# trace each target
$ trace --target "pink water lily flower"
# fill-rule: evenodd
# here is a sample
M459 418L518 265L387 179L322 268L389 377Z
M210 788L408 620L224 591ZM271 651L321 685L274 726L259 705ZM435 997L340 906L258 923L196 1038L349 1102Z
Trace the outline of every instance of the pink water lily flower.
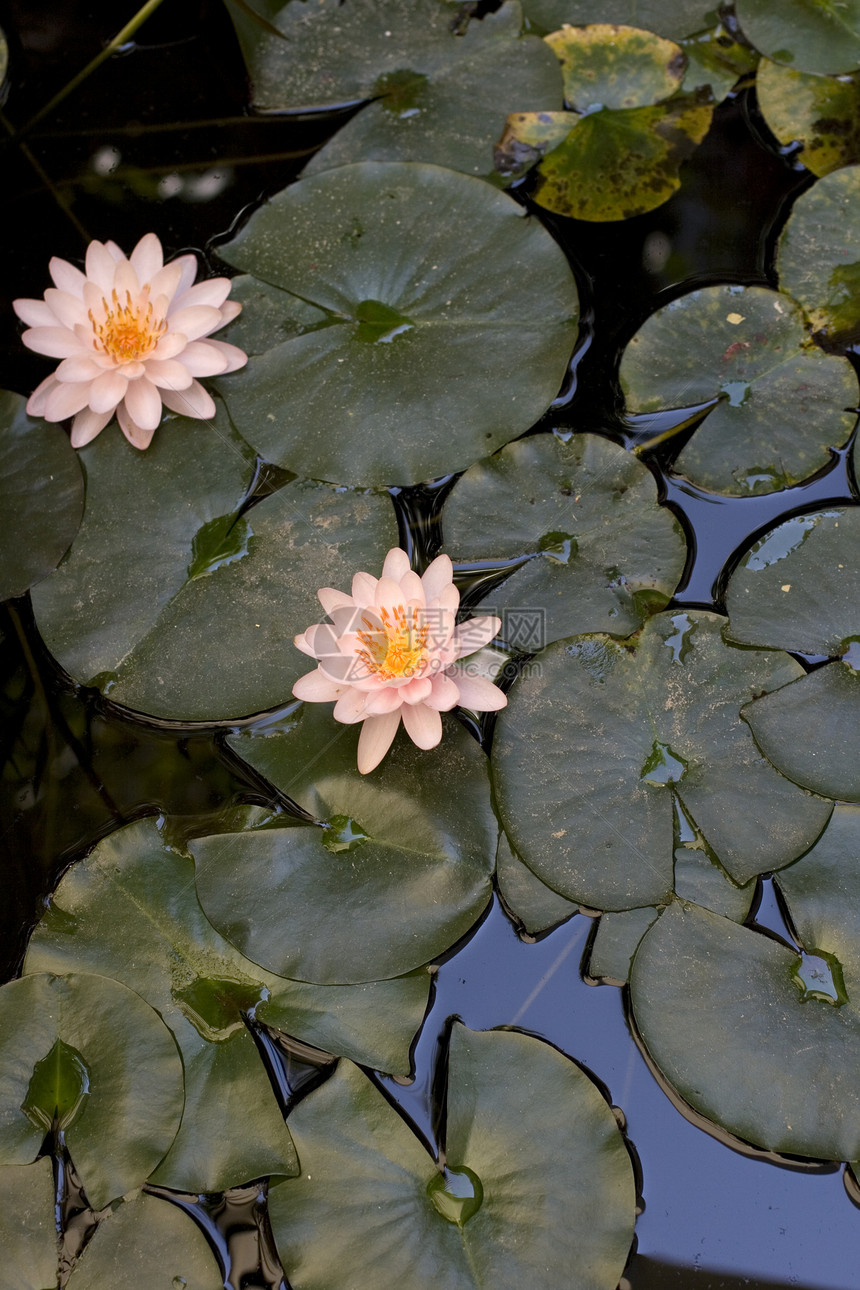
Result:
M439 743L442 733L441 713L461 704L477 712L502 709L508 700L499 688L458 661L478 650L494 637L501 626L498 617L476 617L456 626L459 592L454 585L451 558L440 554L421 576L411 570L408 555L398 547L388 551L379 580L364 571L354 576L351 595L326 587L317 594L330 622L315 624L294 638L298 649L319 661L316 669L300 678L293 687L294 697L310 702L335 701L334 719L347 724L363 723L358 745L358 770L364 774L374 769L388 751L402 718L407 734L419 748L430 749Z
M187 417L202 419L214 416L215 403L197 379L236 370L247 362L247 355L236 346L208 337L239 314L242 305L227 300L231 281L218 277L193 285L198 266L195 255L183 255L165 266L159 238L150 232L141 239L128 258L113 241L89 243L84 273L64 260L54 257L48 266L55 286L47 290L43 300L19 299L12 303L17 314L28 326L21 339L30 350L62 360L54 373L40 384L27 402L27 412L53 422L74 416L70 441L77 449L95 438L116 413L121 429L133 447L146 449L162 417L162 405Z

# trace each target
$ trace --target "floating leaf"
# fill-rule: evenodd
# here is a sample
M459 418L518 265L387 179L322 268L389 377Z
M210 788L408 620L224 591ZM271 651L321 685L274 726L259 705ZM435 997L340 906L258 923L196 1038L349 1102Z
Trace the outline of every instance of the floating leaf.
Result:
M638 414L697 405L719 399L678 457L674 467L705 489L728 494L768 493L800 481L828 462L830 446L841 445L849 436L855 417L843 409L857 402L857 380L847 360L825 355L810 342L801 310L790 297L763 287L717 286L689 292L653 314L631 340L622 357L620 376L629 414Z
M744 34L753 46L768 58L800 70L817 74L852 72L860 63L860 3L856 0L840 0L836 3L818 0L782 0L776 4L771 0L736 0L737 17Z
M0 1246L4 1254L0 1266L0 1290L41 1290L58 1285L58 1251L54 1212L55 1195L51 1161L45 1156L31 1165L0 1167Z
M132 1272L135 1290L221 1290L223 1283L214 1253L199 1226L176 1206L162 1199L142 1193L134 1193L107 1214L86 1247L69 1280L69 1290L105 1290L127 1284Z
M658 916L658 910L653 905L614 913L603 913L600 917L591 947L587 970L588 976L592 979L620 986L628 982L633 958L642 937Z
M272 41L253 61L264 68L266 80L272 79L272 61L279 51L283 78L273 96L291 101L300 85L305 95L323 90L320 73L352 87L349 94L375 100L351 118L305 168L305 176L339 165L362 160L428 162L475 175L490 176L493 170L493 146L512 102L528 110L561 97L559 66L549 50L536 36L523 35L520 5L509 0L479 21L469 21L464 31L456 24L456 12L434 0L349 0L344 4L326 0L309 11L286 5L280 19L293 42L277 52Z
M78 682L96 684L116 702L168 719L212 722L276 707L290 698L292 684L306 670L306 660L292 645L293 634L320 616L315 593L320 586L340 583L359 568L377 566L381 553L397 542L396 523L389 499L381 494L334 488L296 479L238 519L235 512L247 490L252 470L244 444L231 432L222 413L213 424L171 417L144 455L129 446L121 435L101 436L81 453L88 476L85 520L67 560L32 593L40 633L60 663Z
M39 1152L48 1126L57 1120L92 1207L98 1209L145 1180L171 1145L179 1125L183 1104L182 1064L172 1035L156 1012L133 991L103 976L80 974L57 976L45 973L14 980L0 989L0 1157L5 1164L28 1164Z
M768 125L781 144L788 145L795 141L803 145L798 159L818 177L860 160L860 76L828 77L808 74L762 58L756 78L757 101Z
M502 616L502 635L512 647L532 653L554 639L599 630L625 637L637 629L649 614L668 605L683 570L686 546L681 528L670 512L658 505L654 478L636 457L599 436L575 434L566 443L551 435L531 436L476 464L458 482L443 509L445 545L455 560L486 563L519 561L499 588L487 594L480 610Z
M24 399L15 394L0 390L0 506L3 516L0 547L0 600L23 594L33 583L54 569L77 532L83 508L83 479L79 463L66 435L60 427L26 416Z
M717 16L717 6L708 4L707 0L601 0L600 15L604 23L631 24L666 37L677 39L713 26ZM544 34L560 28L563 24L584 25L592 22L595 15L594 0L522 0L522 8L530 25Z
M452 718L445 717L442 745L429 751L418 750L400 730L392 752L372 776L361 776L355 767L358 728L334 723L329 712L308 706L285 733L243 736L230 742L249 761L328 827L307 826L250 831L197 839L189 845L197 865L197 886L202 906L212 923L250 958L283 975L322 983L368 982L398 976L424 964L458 940L474 923L489 902L498 828L490 804L486 757L478 746ZM347 823L354 843L343 849L331 847L331 831L342 841Z
M676 796L712 853L736 883L746 883L754 874L789 863L816 838L828 816L831 805L806 793L776 773L761 755L738 711L746 700L800 676L801 666L783 654L735 649L722 643L718 616L693 612L656 615L631 642L619 643L606 636L582 636L548 647L513 688L495 729L492 766L497 806L513 847L540 879L568 898L594 908L613 911L665 902L673 888L673 815Z
M280 290L286 340L277 326L268 350L223 390L235 423L266 458L311 477L368 484L410 484L464 467L530 427L557 394L576 339L577 292L564 255L546 231L515 202L481 181L431 165L365 162L328 171L287 188L255 212L236 238L218 251L226 260ZM328 324L296 336L295 297L323 311ZM244 346L242 319L231 328L230 340Z
M496 876L500 894L507 910L520 923L528 934L535 935L556 926L578 912L578 905L567 900L540 881L512 850L505 834L501 832L499 839L496 861Z
M687 59L687 67L682 87L685 92L690 93L703 86L709 86L715 103L723 100L740 79L752 75L759 63L759 55L748 46L735 40L728 28L721 23L713 28L690 35L679 42Z
M630 981L633 1013L640 1034L653 1060L674 1088L695 1109L744 1140L765 1149L829 1160L857 1159L860 1154L860 1096L856 1076L860 1052L860 1009L851 997L842 1006L803 993L794 980L799 957L794 948L695 906L674 902L646 935L636 954Z
M451 1037L447 1108L447 1166L443 1174L399 1116L360 1072L343 1064L334 1077L298 1107L292 1117L303 1164L302 1177L270 1190L269 1205L276 1241L290 1283L304 1290L326 1290L347 1280L354 1290L390 1290L407 1285L413 1290L473 1290L478 1285L510 1290L530 1281L537 1285L563 1285L573 1290L615 1290L632 1238L635 1196L631 1163L611 1110L585 1073L549 1046L514 1031L471 1032L456 1024Z
M685 55L677 44L634 26L597 23L579 27L567 25L544 38L561 63L564 85L564 99L576 112L587 112L599 108L621 110L654 105L674 94L680 88L686 65Z
M835 346L846 345L860 339L860 218L857 213L860 196L860 166L851 166L827 175L796 200L779 243L777 260L781 283L804 306L814 328L823 333L826 344Z
M152 1180L191 1193L221 1191L263 1175L295 1173L295 1152L253 1038L244 1023L243 1014L283 1030L305 1042L399 1074L409 1074L409 1045L425 1011L429 982L416 977L368 987L315 987L272 976L244 958L211 927L196 899L193 862L164 844L152 820L141 820L112 834L66 874L32 937L24 971L97 971L134 989L157 1010L175 1035L185 1066L186 1106L180 1134Z
M743 714L767 758L794 781L827 796L860 801L860 685L855 642L860 641L860 566L854 554L860 541L860 511L835 509L797 516L782 523L756 543L735 571L727 590L730 637L744 643L775 645L809 654L827 654L840 659L745 707Z

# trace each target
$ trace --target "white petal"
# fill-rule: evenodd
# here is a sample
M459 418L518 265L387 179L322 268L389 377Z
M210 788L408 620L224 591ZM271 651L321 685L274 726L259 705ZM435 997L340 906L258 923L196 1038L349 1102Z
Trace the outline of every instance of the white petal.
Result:
M441 717L438 711L429 708L423 704L413 706L405 705L400 709L405 728L410 738L418 747L426 750L436 746L441 741L442 729Z
M353 724L363 719L366 699L364 692L350 688L339 698L332 713L336 720L345 724Z
M45 404L44 416L46 420L54 422L62 420L77 413L87 406L90 389L88 383L57 383L48 395Z
M153 233L148 233L142 237L133 250L129 258L140 282L144 283L150 281L159 271L163 266L163 251L159 238Z
M410 562L407 553L400 548L393 548L386 554L382 570L382 576L399 582L402 577L410 570Z
M400 710L380 716L368 717L363 723L359 739L357 754L357 766L360 773L367 774L377 766L388 751L395 736L400 722Z
M45 301L22 298L12 301L13 308L18 317L30 328L53 327L57 325L58 319Z
M439 674L432 678L432 688L430 696L425 700L427 706L442 711L449 711L460 702L459 687L449 675Z
M227 369L227 357L219 352L211 342L206 340L189 342L182 352L182 363L193 377L204 377L219 374Z
M476 712L495 711L505 707L507 703L507 697L498 687L484 677L478 675L472 676L464 669L453 668L448 675L453 679L459 691L461 705L469 708Z
M144 429L138 426L129 415L123 402L117 407L117 418L123 433L131 445L137 449L144 450L148 447L156 429Z
M458 657L473 653L485 645L497 635L501 626L501 621L498 617L490 616L479 616L462 623L455 629L454 638L459 650Z
M453 567L449 556L443 554L435 558L422 575L422 581L428 602L439 597L444 587L451 584L453 576Z
M365 710L368 715L381 715L398 710L401 706L403 690L390 686L371 692L366 698Z
M125 407L132 420L143 430L154 430L162 419L162 399L156 386L145 377L129 383L125 398Z
M50 357L64 358L81 352L85 347L75 333L64 327L37 327L24 332L21 339L27 348Z
M293 686L292 692L295 697L307 702L328 702L337 700L342 692L341 687L337 685L317 669L300 677Z
M190 340L198 339L221 325L220 312L210 306L198 305L179 310L170 316L170 326L172 331L180 332Z
M193 378L183 362L173 359L166 360L150 359L145 362L145 375L155 386L175 390L180 390L188 388Z
M82 298L84 286L86 279L84 274L77 268L68 262L58 257L52 257L49 263L49 271L56 287L71 294Z
M95 413L88 408L81 411L76 415L72 425L71 438L72 447L79 448L84 446L97 436L108 423L113 415L113 410L103 413Z
M129 383L119 370L111 370L100 375L90 386L88 402L91 410L96 413L113 412L125 396Z
M209 419L215 416L215 405L213 399L203 387L193 380L191 384L185 391L162 390L161 397L162 401L169 409L187 417L199 419Z

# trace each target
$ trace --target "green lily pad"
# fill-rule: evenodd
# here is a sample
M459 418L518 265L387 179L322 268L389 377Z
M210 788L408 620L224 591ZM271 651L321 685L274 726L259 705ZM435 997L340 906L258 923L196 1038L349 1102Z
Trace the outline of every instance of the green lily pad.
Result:
M182 1063L173 1037L156 1012L130 989L105 977L78 973L60 977L48 973L28 976L4 985L0 993L0 1159L6 1165L32 1162L53 1123L62 1132L93 1209L98 1209L144 1181L170 1147L179 1126L183 1104Z
M496 803L513 847L540 879L565 896L595 909L615 911L666 902L673 888L674 805L676 796L717 860L738 885L757 874L789 863L816 839L832 808L777 774L760 753L738 712L748 698L781 686L801 674L800 666L784 654L735 649L722 641L718 616L693 612L655 615L636 638L622 644L606 636L581 636L549 646L513 688L495 729L492 764Z
M857 651L860 629L860 566L853 554L860 542L860 510L833 509L794 517L773 529L751 549L732 576L727 591L730 637L744 643L779 646L804 653L838 655L838 660L747 706L742 712L764 754L788 777L816 792L853 801L860 800L860 691Z
M530 653L561 637L602 630L623 637L638 629L649 614L668 605L685 565L686 545L681 527L671 513L658 505L655 481L649 470L632 454L598 436L577 433L565 441L553 435L531 435L472 467L457 483L442 511L446 548L456 561L522 561L481 605L481 612L498 613L502 619L501 635L513 647Z
M172 416L144 455L129 447L121 435L101 436L80 453L88 476L85 518L70 554L57 571L33 589L33 604L39 630L55 657L78 682L97 685L114 701L168 720L223 721L278 706L289 698L294 681L306 670L304 658L291 644L294 633L319 618L316 589L378 562L379 555L397 542L396 521L388 498L382 494L330 487L296 479L236 520L235 512L246 493L252 471L246 449L220 412L212 425Z
M786 145L796 141L803 145L799 158L807 168L820 177L860 159L860 125L857 120L860 109L860 75L829 77L805 73L762 58L756 78L757 101L768 125L781 144Z
M828 1160L851 1160L860 1157L860 1090L855 1076L860 1055L860 1008L850 997L841 1006L802 990L795 981L800 956L794 949L696 906L674 902L646 935L636 953L630 982L633 1013L640 1034L653 1060L674 1088L696 1110L744 1140L764 1149Z
M252 831L196 839L192 843L200 901L210 921L249 958L284 976L325 983L378 982L414 970L448 948L471 927L489 902L498 828L490 803L486 756L455 720L445 715L442 745L427 752L414 747L401 729L391 753L373 775L361 777L356 768L357 727L333 723L329 711L309 705L284 733L240 736L231 746L328 827L303 826Z
M628 982L633 958L642 937L658 916L658 910L654 905L616 912L601 914L591 947L588 960L587 974L591 979L620 987Z
M536 935L556 926L578 912L578 904L568 901L543 883L520 859L512 849L505 834L500 832L496 861L496 877L502 901L512 917L521 924L527 934Z
M133 1193L104 1217L69 1278L69 1290L102 1290L127 1284L132 1273L135 1290L221 1290L223 1283L214 1253L200 1228L174 1204L144 1193Z
M0 1246L4 1252L0 1266L0 1290L45 1290L58 1284L58 1257L57 1236L54 1218L54 1187L51 1160L45 1156L31 1165L0 1167Z
M23 399L15 394L0 390L0 508L4 517L0 535L0 600L23 594L32 584L55 568L77 532L83 509L83 477L75 452L62 428L27 416Z
M599 108L621 110L654 105L674 94L681 87L686 67L686 58L677 44L636 26L597 23L579 27L567 25L544 38L561 63L566 103L576 112L586 112Z
M406 1285L415 1290L445 1285L446 1290L512 1290L526 1283L582 1290L615 1290L628 1253L633 1231L635 1191L630 1159L610 1108L586 1074L554 1049L521 1033L501 1031L475 1033L454 1025L448 1075L446 1168L444 1174L377 1090L354 1068L342 1065L334 1077L298 1107L291 1117L303 1164L302 1177L270 1190L269 1205L275 1238L290 1284L301 1290L327 1290L348 1280L352 1290L389 1290Z
M860 305L857 300L860 287L860 222L857 205L860 194L860 166L854 165L827 175L796 200L780 240L777 264L782 284L804 307L814 328L823 335L824 343L835 346L846 345L860 339Z
M577 291L563 252L519 204L480 181L433 165L365 162L325 172L289 187L256 211L236 238L218 251L227 261L280 290L286 339L276 326L269 347L223 393L238 428L267 459L314 478L375 484L409 484L460 469L528 429L558 393L577 336ZM326 324L296 336L295 298L324 312ZM230 340L244 346L242 318L230 330Z
M558 214L591 221L626 219L650 211L667 201L680 186L679 168L706 135L714 109L709 91L696 91L692 94L681 94L656 105L623 110L600 109L580 116L570 112L570 132L559 142L558 113L519 113L510 116L496 154L496 168L507 179L516 178L537 161L537 178L532 196L538 204ZM549 135L539 134L545 122Z
M715 25L718 7L704 0L602 0L600 7L601 22L634 25L665 37L676 39ZM544 34L555 31L564 24L583 25L593 22L595 15L594 0L522 0L522 8L530 26Z
M729 29L721 23L707 30L697 32L678 41L688 60L682 88L688 94L703 86L709 86L715 103L722 101L740 79L749 76L755 72L760 60L758 53L734 39Z
M292 43L263 37L253 61L272 90L268 97L286 100L326 92L321 78L351 87L347 97L368 97L375 100L349 120L305 168L305 176L354 161L422 161L485 177L493 175L493 147L512 103L528 111L561 96L560 70L548 47L534 35L522 35L522 12L516 0L505 0L498 11L458 28L455 11L434 0L390 0L379 2L326 0L310 9L287 5L279 18ZM282 79L273 87L276 60Z
M856 0L839 0L838 4L827 0L761 0L735 0L737 17L744 34L753 46L770 59L803 71L818 74L835 74L853 71L860 63L860 3Z
M790 297L766 288L735 286L706 287L684 295L653 314L631 340L622 357L620 379L631 415L718 401L676 459L675 469L708 490L733 495L776 491L806 478L830 459L829 448L846 442L856 418L844 410L857 402L857 380L847 360L828 356L811 343L801 309Z
M288 1175L297 1171L293 1146L253 1039L243 1020L244 1013L318 1047L404 1076L410 1072L409 1047L425 1011L430 980L415 977L368 986L315 987L270 975L244 958L213 929L196 900L193 861L164 844L152 820L141 820L112 834L66 874L32 937L24 971L96 971L133 988L158 1011L177 1039L185 1066L186 1104L181 1131L151 1180L176 1189L194 1192L217 1192L265 1175Z

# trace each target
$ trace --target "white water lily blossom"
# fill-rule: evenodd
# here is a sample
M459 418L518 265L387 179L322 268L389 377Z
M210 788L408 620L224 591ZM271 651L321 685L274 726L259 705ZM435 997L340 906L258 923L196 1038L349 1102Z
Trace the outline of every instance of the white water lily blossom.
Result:
M236 346L208 337L239 314L242 305L227 300L231 280L221 277L194 283L198 266L195 255L183 255L165 266L159 237L149 232L138 243L128 258L113 241L89 243L84 272L56 256L48 265L55 286L46 291L43 300L19 299L12 303L17 314L28 326L21 339L30 350L62 360L56 370L37 387L27 403L27 413L54 422L73 416L71 443L78 449L96 437L116 413L122 431L133 447L147 448L162 417L162 405L185 416L200 419L213 417L216 405L197 379L236 370L247 362L247 355Z
M492 616L477 617L456 625L459 592L453 584L453 567L448 555L439 555L421 576L411 570L407 553L396 547L387 553L379 580L364 571L353 576L351 595L329 588L319 589L318 598L330 622L314 624L295 638L296 647L319 662L315 670L302 676L293 687L294 697L310 702L335 701L334 718L345 724L363 723L358 745L358 769L363 774L373 770L387 753L402 719L408 735L419 748L430 749L439 743L442 733L441 713L461 704L478 712L499 710L507 704L506 696L490 681L459 661L488 643L499 630L500 620Z

